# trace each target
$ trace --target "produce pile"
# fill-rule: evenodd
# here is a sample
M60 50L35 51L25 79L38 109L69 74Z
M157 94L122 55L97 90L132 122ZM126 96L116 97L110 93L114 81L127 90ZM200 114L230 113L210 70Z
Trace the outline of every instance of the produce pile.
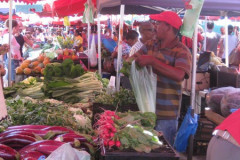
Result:
M44 69L46 66L46 65L50 63L50 59L47 57L43 55L45 54L40 54L38 58L34 60L30 61L32 60L24 60L22 64L18 67L16 69L16 74L23 74L27 75L34 74L42 74L43 76Z
M148 112L143 113L139 112L128 112L122 113L118 112L116 113L112 111L107 110L98 116L98 120L94 126L96 132L99 137L99 142L105 147L109 150L122 150L133 149L138 152L142 152L149 153L153 150L159 148L164 144L158 139L158 133L153 129L155 125L156 120L156 116L154 113Z
M68 36L64 37L62 36L57 36L57 41L61 48L63 49L68 48L69 49L73 48L74 43L74 39L72 37Z
M83 150L88 152L94 154L95 150L91 136L77 133L70 129L63 127L57 126L35 125L23 125L19 126L15 126L7 128L8 129L0 134L0 159L2 158L5 160L17 160L21 159L25 160L29 159L34 160L38 160L41 156L46 158L48 156L55 150L59 147L65 143L69 143L75 148L79 150Z
M111 94L107 93L107 91L104 91L97 95L94 101L95 103L99 103L107 105L112 105L117 107L120 106L124 106L132 104L136 104L136 100L133 91L127 89L121 88L120 89L120 90Z
M61 60L59 61L67 59L72 59L74 61L80 59L80 58L76 53L75 51L71 49L66 48L64 49L59 49L54 52L57 54L57 60Z
M5 98L14 97L16 97L18 95L22 97L28 96L32 98L41 99L39 98L44 98L44 94L42 90L43 83L43 79L37 77L33 77L31 76L26 79L18 83L16 83L11 87L7 87L3 90Z
M72 129L81 133L92 133L91 121L89 117L91 114L86 109L82 110L79 106L73 106L59 102L55 100L38 100L25 97L26 98L20 98L10 99L6 100L6 102L8 113L8 118L0 122L0 126L1 125L5 127L17 125L33 124L38 125L49 125L51 126L55 125L59 126L68 127ZM85 105L84 108L90 107Z

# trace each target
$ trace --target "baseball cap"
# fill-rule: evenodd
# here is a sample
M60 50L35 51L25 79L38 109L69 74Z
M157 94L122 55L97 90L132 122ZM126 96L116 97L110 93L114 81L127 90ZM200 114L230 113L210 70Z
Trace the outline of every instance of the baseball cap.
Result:
M165 12L161 12L160 14L154 14L150 15L150 18L153 20L158 21L162 21L167 23L173 27L177 29L180 29L181 24L182 26L182 21L180 17L177 15L178 14L172 11L163 11Z

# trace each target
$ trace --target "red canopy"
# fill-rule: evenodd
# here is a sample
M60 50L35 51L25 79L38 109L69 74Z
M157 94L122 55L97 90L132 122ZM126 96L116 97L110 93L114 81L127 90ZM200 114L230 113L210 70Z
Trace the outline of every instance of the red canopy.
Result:
M23 2L29 4L36 3L38 1L42 1L40 0L15 0L13 1ZM0 2L8 2L10 0L0 0Z
M54 1L53 6L53 14L59 17L69 16L75 14L83 14L84 10L84 5L87 0L56 0L58 1ZM96 0L92 0L92 1L94 5L95 7L96 5Z
M43 8L43 11L41 12L34 12L38 15L40 16L38 17L53 17L53 14L52 9L50 5L46 3Z
M8 18L9 20L9 15L0 15L0 19L3 21L7 20ZM12 19L16 19L14 20L18 19L20 19L22 18L16 15L12 15Z

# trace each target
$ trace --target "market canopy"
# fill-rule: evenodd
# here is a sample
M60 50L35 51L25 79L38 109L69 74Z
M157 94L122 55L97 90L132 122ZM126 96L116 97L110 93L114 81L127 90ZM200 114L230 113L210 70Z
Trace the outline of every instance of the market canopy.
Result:
M42 1L40 0L15 0L13 1L19 2L23 2L28 4L32 4L37 2L38 1ZM0 2L9 2L9 0L0 0Z
M128 14L133 14L135 9L140 6L149 8L150 6L152 9L156 9L160 7L163 9L180 8L180 9L185 7L184 1L182 0L147 0L149 1L143 0L98 0L97 3L97 8L101 14L109 14L108 10L111 10L111 6L112 7L120 6L121 4L125 4L125 8L129 6L131 10L127 11L126 9L125 13ZM219 16L221 13L221 11L227 11L229 16L235 16L240 15L239 9L240 7L240 0L205 0L204 3L201 13L201 15L215 16ZM120 11L119 7L118 7L118 14ZM116 10L112 10L113 13L117 11Z
M84 5L87 0L56 0L55 2L54 0L53 7L53 13L55 16L62 17L68 16L76 14L83 14L85 8ZM92 0L92 1L94 5L95 7L96 5L96 0Z

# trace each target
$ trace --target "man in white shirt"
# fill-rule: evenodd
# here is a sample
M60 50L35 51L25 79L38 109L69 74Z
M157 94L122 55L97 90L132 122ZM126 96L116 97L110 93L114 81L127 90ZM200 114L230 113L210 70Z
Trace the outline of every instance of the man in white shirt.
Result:
M236 48L238 43L238 39L236 35L234 34L233 33L233 27L232 25L228 25L228 50L225 50L225 43L226 39L224 36L222 43L221 42L220 46L221 49L219 53L219 57L221 57L224 62L225 60L226 55L228 55L228 57L233 50L234 49Z
M151 39L153 39L154 35L154 27L152 23L148 22L144 22L140 24L139 30L141 37L132 47L130 51L129 56L131 56L135 54L143 45L145 42Z

